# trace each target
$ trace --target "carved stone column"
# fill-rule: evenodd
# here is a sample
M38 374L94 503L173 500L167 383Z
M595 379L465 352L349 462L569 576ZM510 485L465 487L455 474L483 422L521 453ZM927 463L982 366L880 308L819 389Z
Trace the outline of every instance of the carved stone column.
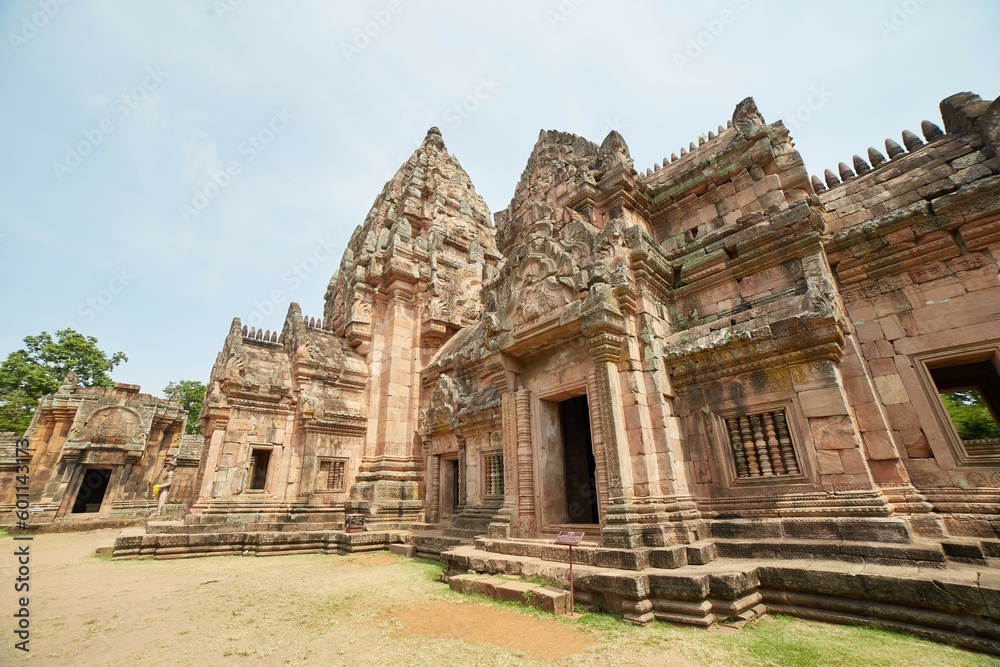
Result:
M467 483L466 479L467 469L466 461L467 450L466 439L462 437L457 438L459 447L457 471L458 479L458 490L457 507L455 513L456 516L464 511L467 499Z
M440 455L431 454L428 458L429 478L427 493L427 497L429 501L428 514L428 521L431 523L437 523L440 519L440 477L441 459Z
M634 506L631 502L632 488L631 459L625 432L623 404L619 382L617 365L622 355L622 345L626 331L624 317L614 301L610 286L599 284L593 287L584 307L581 329L587 341L595 369L591 386L596 394L596 408L606 470L608 502L603 519L602 540L605 546L633 548L641 545L643 539Z
M620 358L625 329L624 317L613 302L609 286L599 284L595 286L586 304L581 326L595 366L593 386L596 392L598 418L606 468L609 505L623 503L625 496L625 489L630 486L630 472L627 442L624 436L624 418L619 388L617 363Z
M518 501L517 524L517 536L523 536L535 535L537 529L537 523L535 513L531 440L530 399L530 391L522 389L515 393L516 415L517 450L517 489Z

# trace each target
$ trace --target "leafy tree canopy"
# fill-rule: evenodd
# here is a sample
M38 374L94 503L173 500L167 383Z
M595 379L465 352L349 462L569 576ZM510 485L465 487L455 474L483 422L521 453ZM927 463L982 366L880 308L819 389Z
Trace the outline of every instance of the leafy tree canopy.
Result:
M199 418L207 388L205 384L199 381L189 380L182 380L178 382L170 382L163 391L169 397L179 390L181 394L181 402L187 412L188 417L184 433L191 434L200 434Z
M1000 427L980 394L976 389L964 391L954 391L941 394L942 401L960 437L964 440L972 440L1000 438Z
M30 424L35 409L40 398L57 390L65 374L73 370L83 386L114 386L109 374L117 365L128 360L124 352L116 352L110 356L99 348L97 339L68 328L56 332L55 337L46 332L24 338L25 347L10 354L0 366L0 431L11 430L22 434Z

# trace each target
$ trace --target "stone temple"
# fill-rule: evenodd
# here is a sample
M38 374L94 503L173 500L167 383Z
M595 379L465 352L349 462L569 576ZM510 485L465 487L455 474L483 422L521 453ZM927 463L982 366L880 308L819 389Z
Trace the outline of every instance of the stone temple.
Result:
M151 490L163 477L166 462L176 465L167 513L180 516L194 497L194 484L204 440L198 435L184 435L187 415L178 394L166 400L140 393L140 386L120 383L111 388L77 386L77 377L70 371L57 392L42 399L25 436L28 442L29 487L20 491L30 505L30 526L60 529L90 529L132 522L148 517L157 507ZM16 434L0 432L0 524L16 525L17 477Z
M190 513L180 522L150 523L145 532L117 539L116 558L375 550L399 544L445 561L454 586L467 588L481 572L538 577L565 587L567 550L551 543L562 529L586 533L577 551L576 602L646 624L655 618L698 625L746 620L769 610L834 621L874 623L1000 653L1000 104L962 92L940 103L944 129L928 121L912 132L811 179L782 122L766 123L750 97L737 105L730 121L645 172L636 171L624 138L614 131L599 144L566 132L542 131L506 209L492 216L435 127L384 188L352 237L317 318L291 305L281 332L249 330L235 318L214 367L201 421L205 439ZM981 430L973 433L947 410L956 401L980 415Z

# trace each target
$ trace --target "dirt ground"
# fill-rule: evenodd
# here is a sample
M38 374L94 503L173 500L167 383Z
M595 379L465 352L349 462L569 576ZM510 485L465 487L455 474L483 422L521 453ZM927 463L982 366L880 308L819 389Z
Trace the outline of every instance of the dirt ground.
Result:
M157 666L166 665L631 665L975 665L1000 664L992 658L889 633L783 619L766 619L740 632L709 632L657 623L648 628L634 628L610 617L589 614L578 620L557 620L536 612L454 593L436 580L441 572L435 564L380 554L346 556L217 557L166 561L115 561L92 555L98 544L118 531L96 531L87 533L38 535L31 543L30 654L13 649L14 612L16 608L14 540L0 537L0 585L3 589L0 664Z

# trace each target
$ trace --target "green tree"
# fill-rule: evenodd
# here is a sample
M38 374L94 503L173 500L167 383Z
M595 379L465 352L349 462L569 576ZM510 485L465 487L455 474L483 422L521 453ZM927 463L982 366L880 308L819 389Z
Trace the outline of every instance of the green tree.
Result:
M978 390L973 389L965 391L954 391L941 394L942 401L960 437L964 440L974 440L996 438L1000 438L1000 427L982 398Z
M207 388L203 382L188 380L181 380L180 382L169 382L164 391L168 397L173 395L179 389L181 393L181 402L187 412L188 416L185 430L186 434L200 434L199 418Z
M35 409L40 398L57 390L65 374L73 370L83 386L114 386L109 374L117 365L128 360L124 352L116 352L110 356L99 348L97 339L68 328L56 332L55 337L46 332L24 338L25 347L10 354L0 366L0 431L9 430L23 433L30 424Z

